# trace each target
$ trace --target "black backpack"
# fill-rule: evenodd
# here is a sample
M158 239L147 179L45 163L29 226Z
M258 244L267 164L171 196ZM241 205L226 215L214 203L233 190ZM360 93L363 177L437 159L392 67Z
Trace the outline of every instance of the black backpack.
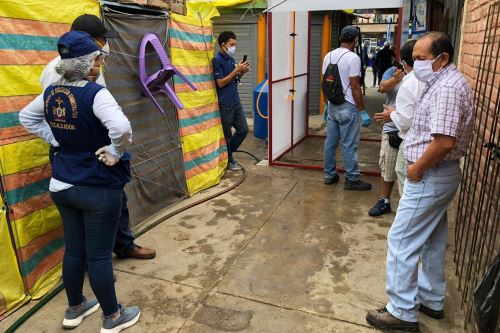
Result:
M342 54L336 64L332 64L331 59L332 53L330 53L330 63L325 71L321 85L322 90L324 95L329 101L335 105L340 105L345 103L345 93L344 93L338 65L342 57L347 53L352 51L348 51Z

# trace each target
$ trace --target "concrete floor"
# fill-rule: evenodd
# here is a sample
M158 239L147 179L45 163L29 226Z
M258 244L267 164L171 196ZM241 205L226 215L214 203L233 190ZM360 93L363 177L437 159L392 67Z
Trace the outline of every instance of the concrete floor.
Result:
M123 304L140 306L142 314L139 323L126 331L132 333L180 332L184 333L235 332L270 333L374 332L365 321L366 310L384 305L386 239L394 214L376 218L369 217L367 213L379 196L379 178L365 177L375 186L371 192L347 192L342 190L343 182L330 186L322 185L322 172L257 166L248 155L238 154L238 158L247 170L247 180L233 191L167 220L139 238L136 243L156 248L157 257L149 261L129 260L114 260L118 300ZM463 318L452 259L453 244L449 245L447 265L448 287L445 320L439 321L421 316L421 332L462 332ZM59 294L22 326L17 332L63 332L60 326L66 303L65 292ZM180 204L185 205L228 187L239 179L242 173L228 173L220 185L204 192ZM263 158L267 155L265 142L249 136L241 148ZM378 145L368 144L361 147L362 162L373 168L378 160ZM309 141L310 149L298 148L295 152L299 158L321 159L321 142ZM74 332L97 332L101 322L99 313L86 319ZM36 303L32 302L0 323L0 332L4 330ZM381 131L375 127L364 132L375 136ZM393 210L397 205L398 197L396 188L393 197ZM373 100L380 101L380 96L371 93ZM86 295L92 295L86 282Z
M140 321L126 332L270 332L372 332L365 321L366 310L382 306L386 300L384 292L385 274L386 235L395 214L371 219L366 213L376 200L378 193L378 179L371 178L374 190L363 193L342 191L342 183L328 187L322 184L322 174L316 171L256 166L250 156L239 154L239 159L246 168L248 177L240 187L207 203L191 209L161 224L138 239L139 244L155 247L159 255L152 261L114 260L118 298L123 304L141 306L142 314ZM461 325L463 321L452 261L449 257L448 264L449 287L446 308L447 315L443 322L421 317L421 332L462 332ZM65 293L60 293L20 328L19 332L63 332L60 326L66 302ZM265 157L265 143L250 136L241 148ZM96 332L100 326L100 315L94 314L73 332ZM194 197L191 201L228 187L240 177L240 173L229 173L221 185ZM0 332L5 329L34 303L34 301L0 323ZM91 294L86 282L87 295Z

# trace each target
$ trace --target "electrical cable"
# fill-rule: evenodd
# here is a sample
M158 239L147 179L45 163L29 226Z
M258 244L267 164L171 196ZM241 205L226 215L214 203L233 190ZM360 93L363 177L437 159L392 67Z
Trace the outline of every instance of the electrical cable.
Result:
M246 170L242 166L242 177L234 184L228 188L202 199L192 203L184 207L178 209L170 213L151 224L141 229L134 234L134 238L138 237L170 218L193 207L206 202L235 189L244 182L247 176ZM11 325L4 333L13 333L32 316L64 289L64 285L62 283L56 287L56 288L46 295L35 305ZM244 152L251 155L257 159L255 156L247 152Z
M257 162L257 163L263 160L253 154L249 152L242 150L238 150L234 152L239 153L243 153L249 155L254 158Z

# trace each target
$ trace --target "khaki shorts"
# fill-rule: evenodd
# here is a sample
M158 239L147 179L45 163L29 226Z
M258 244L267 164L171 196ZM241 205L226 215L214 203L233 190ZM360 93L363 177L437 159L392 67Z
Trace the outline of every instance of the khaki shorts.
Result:
M399 150L394 148L389 145L389 135L383 132L382 137L380 153L379 164L381 171L381 176L385 182L392 182L396 181L397 176L396 175L395 169L398 153Z

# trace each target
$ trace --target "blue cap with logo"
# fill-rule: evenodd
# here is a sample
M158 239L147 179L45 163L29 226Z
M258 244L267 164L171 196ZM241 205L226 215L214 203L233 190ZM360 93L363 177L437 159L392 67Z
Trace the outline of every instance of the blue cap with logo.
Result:
M85 32L81 31L69 31L61 36L58 41L57 45L59 54L61 57L61 59L65 59L74 58L89 54L93 52L101 50L91 35Z

